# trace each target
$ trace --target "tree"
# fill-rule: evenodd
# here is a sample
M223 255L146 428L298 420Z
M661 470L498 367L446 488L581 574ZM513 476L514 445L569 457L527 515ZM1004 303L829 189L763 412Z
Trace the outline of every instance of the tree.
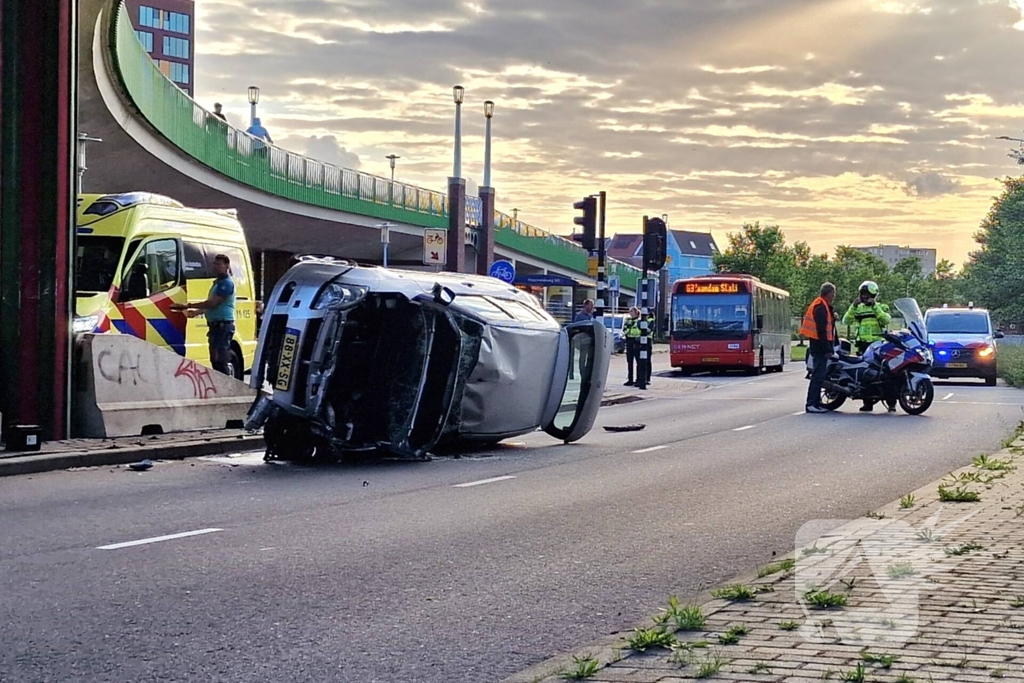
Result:
M1006 178L1003 182L1004 189L1001 195L995 199L993 205L974 237L980 248L971 253L965 270L964 291L968 298L991 310L995 319L1007 321L1024 321L1024 273L1021 268L1024 263L1024 178Z
M727 249L713 257L716 268L725 272L751 274L768 284L789 290L794 283L797 271L794 251L787 246L785 236L778 226L762 226L757 222L752 224L744 224L741 232L728 234L729 244Z

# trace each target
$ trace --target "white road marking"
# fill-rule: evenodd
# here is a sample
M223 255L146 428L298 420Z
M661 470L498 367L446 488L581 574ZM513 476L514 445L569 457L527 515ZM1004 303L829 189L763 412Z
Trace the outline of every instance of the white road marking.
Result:
M160 542L182 538L224 531L222 528L207 528L204 529L150 538L113 544L97 547L100 550L113 550L130 547Z
M954 396L954 392L953 394L952 392L948 394L941 399L942 401L946 401L950 398Z
M731 431L738 432L749 430L754 428L756 426L752 425L748 425L746 426L734 429Z
M805 414L806 412L806 410L802 410L791 414L793 415L791 416L800 416Z
M661 445L633 451L634 454L641 454L653 452L661 450L668 448L668 445Z
M465 488L507 480L515 479L515 476L510 475L506 475L472 482L454 485L455 488Z

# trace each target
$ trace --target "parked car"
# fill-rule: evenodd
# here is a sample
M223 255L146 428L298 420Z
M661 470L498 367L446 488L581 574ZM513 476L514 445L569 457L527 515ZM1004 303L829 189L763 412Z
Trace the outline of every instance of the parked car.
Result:
M988 310L976 308L972 304L967 307L951 307L933 308L928 310L925 317L929 341L934 351L934 364L930 372L932 376L939 378L979 377L984 379L987 385L994 386L997 381L996 361L997 357L996 339L1004 338L1003 332L994 328Z
M440 444L460 442L495 442L540 429L565 442L577 441L592 429L602 397L610 358L611 334L596 320L562 327L530 295L492 278L458 274L418 272L357 266L347 262L304 257L277 283L267 305L251 385L259 390L267 380L274 392L257 397L246 422L249 429L264 427L268 458L303 460L374 451L401 457L421 458Z
M613 346L613 353L621 353L625 351L625 347L626 341L623 328L626 316L621 314L609 315L604 315L604 324L612 332Z

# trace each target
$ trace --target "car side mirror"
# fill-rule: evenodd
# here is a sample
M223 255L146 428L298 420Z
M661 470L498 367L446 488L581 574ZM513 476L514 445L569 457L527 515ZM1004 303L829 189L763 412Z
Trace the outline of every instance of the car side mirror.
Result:
M995 340L996 339L1001 339L1005 338L1005 333L1001 330L997 330L994 335Z

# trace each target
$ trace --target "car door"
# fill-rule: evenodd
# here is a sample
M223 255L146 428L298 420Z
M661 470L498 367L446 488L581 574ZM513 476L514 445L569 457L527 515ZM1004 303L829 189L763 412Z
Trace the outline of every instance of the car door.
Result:
M143 240L123 271L116 307L119 319L112 319L111 323L121 334L130 334L154 344L168 348L181 355L185 355L185 335L187 318L184 314L170 309L171 304L186 303L186 291L183 285L180 242L176 239L164 237L154 237Z
M567 443L577 441L588 433L594 425L606 384L612 345L612 333L599 321L588 321L568 325L562 330L554 377L545 412L545 421L541 426L548 434Z

